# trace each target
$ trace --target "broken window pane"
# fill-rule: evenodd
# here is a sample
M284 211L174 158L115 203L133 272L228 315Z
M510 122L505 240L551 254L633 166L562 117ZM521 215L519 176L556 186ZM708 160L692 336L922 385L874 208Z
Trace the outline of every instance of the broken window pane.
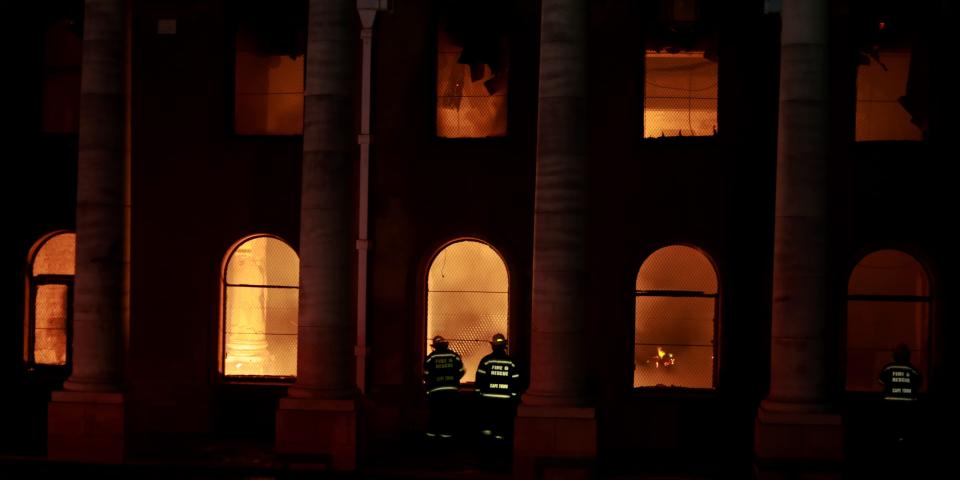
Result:
M271 3L268 8L260 2L241 2L238 7L240 18L237 26L235 68L235 103L234 126L237 134L276 135L295 135L303 133L304 90L304 72L306 9L304 2L283 2L282 9Z
M498 29L502 21L482 20L494 8L475 2L464 3L447 7L446 17L439 27L437 66L437 136L449 138L481 138L507 135L507 101L508 77L506 39ZM471 11L470 5L475 5L476 10Z
M911 121L911 116L901 104L900 99L906 95L908 78L910 69L911 54L909 50L880 50L875 52L876 57L864 56L870 63L858 66L857 76L856 141L884 140L923 140L923 131Z

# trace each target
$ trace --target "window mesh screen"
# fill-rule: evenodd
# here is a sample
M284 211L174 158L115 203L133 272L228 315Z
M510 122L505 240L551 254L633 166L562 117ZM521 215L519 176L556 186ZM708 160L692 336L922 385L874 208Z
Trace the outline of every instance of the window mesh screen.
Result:
M507 126L507 76L506 67L502 66L495 74L487 64L470 65L461 63L463 49L452 41L440 28L437 63L437 135L441 137L454 138L478 138L505 135Z
M911 349L911 361L922 374L926 375L929 337L929 307L930 303L928 279L921 265L913 258L905 253L893 250L882 250L871 254L864 258L853 271L848 288L846 389L852 391L880 391L883 387L877 382L881 368L892 360L892 351L900 342L905 344ZM927 390L924 383L922 390Z
M33 360L35 364L56 365L67 365L67 337L68 293L69 287L65 285L38 285L36 293Z
M906 94L911 55L908 50L888 51L881 50L878 54L878 59L870 58L869 65L858 66L857 81L856 141L886 140L922 140L923 136L921 129L912 123L910 115L898 101Z
M291 377L296 375L299 277L299 259L296 253L282 241L269 237L257 237L243 243L231 255L226 271L224 337L224 374L228 376L266 376Z
M679 136L707 136L715 134L717 129L717 63L704 58L703 52L671 53L658 53L654 51L647 51L645 56L644 137Z
M39 275L74 275L75 265L75 252L76 236L72 233L62 233L54 236L48 239L36 254L33 261L32 270L34 276Z
M477 241L458 241L442 249L434 259L428 272L426 351L430 351L430 340L438 334L449 340L450 348L462 356L465 368L464 382L474 382L478 361L491 351L489 341L495 333L508 334L508 280L506 267L499 255L492 247Z
M711 263L698 249L682 246L669 246L656 251L641 265L636 284L637 293L635 316L635 356L634 387L671 386L694 388L714 388L715 327L717 288L717 276Z

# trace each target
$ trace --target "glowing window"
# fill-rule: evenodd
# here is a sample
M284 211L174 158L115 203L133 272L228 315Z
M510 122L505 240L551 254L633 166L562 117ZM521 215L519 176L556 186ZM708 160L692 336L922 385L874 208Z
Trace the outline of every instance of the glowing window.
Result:
M718 290L717 275L710 260L699 249L683 246L667 246L656 251L648 257L639 270L636 281L635 336L635 360L634 387L668 386L694 388L714 388L715 342Z
M42 124L43 131L49 133L74 133L78 131L79 121L80 82L82 43L82 2L75 2L71 5L63 4L67 8L74 8L74 12L60 12L48 21L44 35L44 54Z
M29 287L29 299L25 345L25 354L28 364L37 365L53 365L66 366L69 361L73 284L75 264L75 233L58 232L49 235L34 244L30 258Z
M718 71L716 62L706 58L703 52L692 52L670 53L647 50L645 58L644 118L644 137L683 136L706 136L713 135L717 132Z
M865 55L870 64L858 66L857 82L856 141L885 140L923 140L923 131L911 122L911 116L901 104L900 99L906 94L911 55L909 50L890 50L878 51L875 59Z
M900 342L905 344L911 349L911 361L926 378L928 356L930 297L928 277L921 265L911 255L895 250L880 250L865 257L858 264L851 275L848 286L847 323L846 388L851 391L881 391L878 376L882 367L892 360L892 351ZM922 389L926 390L926 380Z
M240 19L237 26L235 68L235 104L234 127L237 134L280 135L297 135L303 133L304 91L304 70L306 15L306 3L294 1L265 4L260 2L243 2L239 3Z
M503 18L498 9L474 2L454 2L445 6L447 10L439 27L437 66L437 136L449 138L476 138L505 136L507 128L507 99L508 79L505 36L502 32Z
M466 372L462 382L474 382L478 362L491 351L489 342L493 335L499 332L508 336L508 279L506 266L497 251L483 242L471 240L460 240L446 246L435 256L429 269L427 292L427 321L426 352L430 351L429 342L437 334L449 340L450 348L462 356Z
M223 375L230 377L296 377L299 285L299 257L289 245L275 237L257 236L242 241L229 252L224 267L223 332Z

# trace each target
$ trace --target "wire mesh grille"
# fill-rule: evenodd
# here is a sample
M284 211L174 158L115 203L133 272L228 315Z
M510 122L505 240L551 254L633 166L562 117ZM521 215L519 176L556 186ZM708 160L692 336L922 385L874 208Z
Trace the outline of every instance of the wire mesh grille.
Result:
M495 333L508 333L508 280L506 266L495 250L480 241L460 241L449 245L439 252L431 264L428 275L427 310L427 335L425 342L428 352L431 339L438 334L449 340L450 348L461 355L466 371L462 382L473 382L480 359L491 351L489 341Z
M885 140L923 140L922 130L911 122L910 115L899 102L900 98L906 94L911 54L908 49L900 51L879 51L878 59L871 59L869 65L858 66L857 81L856 141Z
M507 75L505 69L495 74L488 65L470 65L459 63L462 49L451 42L441 30L438 55L437 82L437 136L449 138L479 138L505 135L507 126Z
M284 242L272 237L255 237L243 243L236 248L229 261L226 271L226 281L228 285L254 285L276 287L299 287L299 258L296 252Z
M866 256L852 272L848 291L850 295L865 295L869 298L849 298L847 305L847 332L846 389L852 391L880 391L883 387L877 382L881 368L892 360L892 350L902 342L910 348L912 362L922 374L926 375L929 338L929 298L928 279L919 263L909 255L895 250L882 250ZM920 390L926 391L925 383Z
M683 246L669 246L654 252L641 266L637 279L637 295L635 307L635 352L634 387L669 386L692 388L714 388L715 332L717 277L710 261L696 249Z
M296 375L299 282L299 259L294 251L280 240L269 237L256 237L238 246L231 257L227 269L225 295L224 374L230 376L275 376L288 377Z
M39 285L36 292L33 358L34 363L49 365L65 365L67 361L67 326L69 289L68 285Z
M647 258L642 265L637 276L636 287L637 291L650 290L662 290L700 292L707 294L716 294L718 290L715 270L709 259L697 249L691 247L679 245L673 245L658 249Z
M647 51L646 60L644 103L644 136L648 138L666 136L704 136L715 135L717 128L717 64L703 57L703 52L695 52L672 54Z
M33 275L74 275L75 269L75 255L76 235L73 233L62 233L49 238L44 243L37 252L34 258L32 268Z

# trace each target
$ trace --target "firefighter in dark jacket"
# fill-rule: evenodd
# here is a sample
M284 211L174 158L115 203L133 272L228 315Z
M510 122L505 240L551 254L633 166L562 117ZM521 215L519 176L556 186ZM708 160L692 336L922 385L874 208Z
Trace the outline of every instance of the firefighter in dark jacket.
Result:
M909 441L916 426L919 414L917 406L918 395L922 382L922 374L910 363L910 351L908 346L901 343L893 351L893 361L884 366L879 375L879 382L883 384L884 418L888 432L895 442L899 444Z
M433 437L448 438L452 437L454 428L455 403L460 380L464 374L463 362L459 354L449 349L449 343L441 336L437 335L433 338L431 346L435 350L426 357L424 364L424 381L428 401L429 415L427 437Z
M497 333L491 340L492 352L481 359L477 369L475 386L481 397L481 403L483 411L481 418L483 435L499 440L509 438L512 433L512 424L519 395L519 372L516 365L507 352L507 340L503 334Z

